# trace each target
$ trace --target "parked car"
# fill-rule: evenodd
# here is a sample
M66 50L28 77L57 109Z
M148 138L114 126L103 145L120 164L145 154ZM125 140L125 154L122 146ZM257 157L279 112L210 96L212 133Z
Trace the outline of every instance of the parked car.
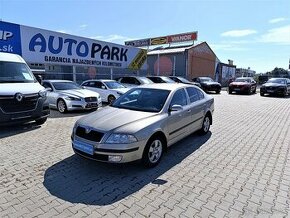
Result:
M196 77L198 78L194 78L193 81L199 83L201 87L205 92L214 91L218 94L219 92L220 94L221 88L221 84L217 82L215 82L212 78L208 77Z
M168 77L164 76L148 76L146 77L152 81L152 82L157 83L174 83L176 82Z
M114 80L87 80L82 83L81 86L92 91L99 93L103 102L107 102L110 104L121 95L130 90L120 83Z
M195 85L201 88L201 85L200 84L196 82L192 82L182 77L178 76L170 76L168 77L178 83L188 84Z
M123 76L125 77L120 77L115 80L119 82L122 84L126 87L135 87L140 85L144 85L153 83L152 81L145 77L133 76Z
M102 104L101 98L99 94L95 92L81 88L79 85L71 81L65 80L44 80L43 85L47 91L47 96L50 107L58 110L59 112L64 113L68 111L77 110L86 110L95 109L99 108Z
M270 79L260 87L260 95L263 96L266 94L275 95L281 95L285 97L288 94L290 94L290 79L284 78L272 78Z
M42 86L40 84L33 75L30 69L26 63L23 58L16 54L4 53L0 52L0 124L1 126L14 124L19 123L23 123L31 121L35 121L39 125L45 123L50 112L48 105L45 88Z
M191 85L181 84L153 84L133 88L120 97L110 106L105 107L99 110L81 118L75 123L72 134L72 146L75 153L84 157L98 161L122 163L138 160L142 160L145 166L152 167L158 164L164 152L168 147L192 133L198 131L202 134L206 134L209 130L212 121L212 117L214 109L214 99L199 88Z
M238 77L240 78L236 78L235 81L231 82L229 85L228 90L229 94L232 94L232 92L239 93L245 93L249 94L256 93L257 84L255 80L253 78L249 77Z

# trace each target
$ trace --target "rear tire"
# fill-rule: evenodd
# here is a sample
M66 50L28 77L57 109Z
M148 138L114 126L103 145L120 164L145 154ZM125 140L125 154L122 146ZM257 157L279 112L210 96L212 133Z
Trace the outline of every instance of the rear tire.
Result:
M232 90L230 88L228 91L229 94L232 94Z
M42 118L35 120L35 121L37 125L41 125L45 123L47 121L47 117L43 118Z
M63 102L65 101L61 99L59 100L58 100L57 104L57 108L60 113L66 113L67 111L67 107L65 102Z
M156 166L160 161L163 154L164 146L165 146L164 142L161 138L157 136L150 139L146 145L146 146L143 153L142 161L145 167L151 168Z
M260 96L264 96L264 93L260 92Z
M210 118L211 117L207 114L204 119L202 124L202 128L199 130L199 134L202 135L204 135L208 133L210 128L211 123Z
M216 94L220 94L220 90L218 90L217 89Z

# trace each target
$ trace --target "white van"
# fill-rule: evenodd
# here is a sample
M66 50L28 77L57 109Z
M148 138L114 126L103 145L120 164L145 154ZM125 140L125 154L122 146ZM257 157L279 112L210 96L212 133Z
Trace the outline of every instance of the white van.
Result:
M2 126L17 123L22 123L32 121L36 121L37 124L40 125L44 123L49 115L49 108L48 103L46 100L46 92L44 87L39 84L39 83L33 75L30 69L24 60L19 55L7 53L0 52L0 126Z

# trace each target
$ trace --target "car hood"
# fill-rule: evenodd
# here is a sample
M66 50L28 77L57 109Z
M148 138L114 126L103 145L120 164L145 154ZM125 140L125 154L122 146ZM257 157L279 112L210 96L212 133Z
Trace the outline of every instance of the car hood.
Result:
M115 89L112 89L123 94L130 90L132 88L119 88Z
M103 108L84 117L83 117L77 121L78 124L84 126L88 126L96 129L102 131L106 132L118 129L118 127L120 131L122 127L127 126L126 131L133 132L140 128L140 125L136 124L140 121L145 124L144 120L147 119L146 120L151 117L155 117L159 114L154 113L138 111L116 108L109 106L104 108Z
M40 91L46 89L38 83L1 83L0 88L0 95L14 95L19 92L19 93L26 94L38 93Z
M217 82L203 82L200 84L211 85L219 85L220 87L221 84Z
M262 86L267 87L278 87L285 86L285 84L273 83L266 83Z
M71 96L84 98L87 97L99 97L99 94L96 92L85 89L72 89L70 90L66 90L58 91L58 93Z
M242 86L246 85L250 85L250 83L246 82L233 82L229 84L234 85L244 85Z

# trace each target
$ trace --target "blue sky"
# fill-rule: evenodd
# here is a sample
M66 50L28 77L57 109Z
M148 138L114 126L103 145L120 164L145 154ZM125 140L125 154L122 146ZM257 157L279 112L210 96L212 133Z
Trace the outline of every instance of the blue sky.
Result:
M83 0L55 0L47 1L41 0L37 1L21 0L0 0L0 20L56 31L64 32L70 34L123 44L125 40L147 38L193 31L198 31L198 42L206 41L211 47L221 61L227 63L227 59L232 59L237 67L250 68L257 71L257 73L269 71L277 67L288 68L290 55L290 0L284 0L210 0L197 1L193 0L181 0L177 1L165 0L130 1L120 0L93 1Z

